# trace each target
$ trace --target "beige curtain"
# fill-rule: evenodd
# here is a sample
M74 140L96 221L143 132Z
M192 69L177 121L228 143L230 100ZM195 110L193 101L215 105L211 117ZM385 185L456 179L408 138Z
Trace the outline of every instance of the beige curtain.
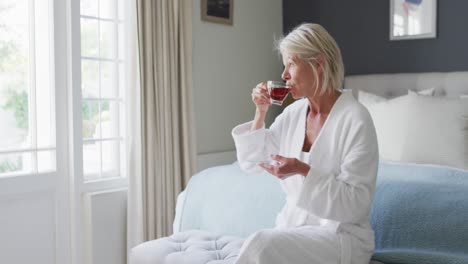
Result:
M147 241L171 234L177 196L183 189L195 169L195 152L191 85L192 61L191 14L192 0L137 0L137 16L139 60L140 71L142 164L141 188L142 224L142 240Z

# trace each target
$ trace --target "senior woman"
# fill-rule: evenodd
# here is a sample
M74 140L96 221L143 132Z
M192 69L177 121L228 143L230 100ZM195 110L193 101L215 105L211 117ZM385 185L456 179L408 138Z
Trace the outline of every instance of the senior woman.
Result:
M378 150L375 129L368 111L356 101L350 92L342 92L341 88L344 76L344 68L339 48L334 40L323 27L317 24L302 24L278 42L278 48L282 56L284 67L282 78L290 85L293 98L299 99L285 109L276 119L269 129L264 128L264 119L270 105L270 99L264 82L257 85L252 91L252 99L256 106L256 113L253 121L235 127L232 132L236 147L238 160L243 169L252 172L267 171L278 178L287 197L286 202L276 220L276 228L258 231L245 240L236 263L241 264L253 263L266 264L304 263L311 264L368 264L374 249L374 234L369 222L370 209L374 194L378 162ZM274 160L273 164L265 161Z

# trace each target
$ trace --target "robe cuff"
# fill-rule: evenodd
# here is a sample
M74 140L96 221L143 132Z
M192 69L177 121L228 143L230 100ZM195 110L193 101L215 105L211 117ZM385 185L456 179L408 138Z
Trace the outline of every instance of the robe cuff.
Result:
M237 156L240 166L243 170L251 173L258 174L264 172L263 168L259 167L258 163L264 161L263 152L265 145L266 130L263 124L262 128L252 131L250 131L251 126L253 121L236 126L232 131L232 134L236 148Z
M307 175L304 180L297 202L297 206L309 212L309 213L316 214L314 208L321 205L325 203L325 201L321 201L319 197L324 197L317 192L325 192L324 188L328 181L332 179L331 175L329 173L325 173L317 169L311 167Z
M232 129L232 134L235 144L237 152L244 153L255 152L253 151L264 147L264 144L266 133L265 125L263 124L262 128L253 131L249 131L253 122L252 121L239 125Z
M263 122L262 128L252 131L250 131L251 126L253 122L254 121L251 121L238 125L232 129L232 135L234 138L242 136L247 136L251 134L254 134L260 131L265 129L265 125Z

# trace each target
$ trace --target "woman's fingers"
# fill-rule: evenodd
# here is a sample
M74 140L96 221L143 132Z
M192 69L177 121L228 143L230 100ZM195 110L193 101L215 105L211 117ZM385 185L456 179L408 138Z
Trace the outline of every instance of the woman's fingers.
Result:
M252 100L257 104L270 104L270 100L267 96L260 94L252 94Z
M278 161L279 162L283 162L291 158L287 158L278 154L272 154L270 157L274 160Z
M282 177L278 175L278 170L277 166L279 165L271 165L264 163L260 163L259 166L266 170L269 173L275 176L280 179L282 179Z
M263 163L259 164L259 165L270 173L280 179L284 179L287 178L292 175L297 174L298 170L298 168L296 168L297 164L295 158L290 158L279 155L271 155L272 160L276 161L278 163L274 165Z
M257 87L253 89L252 94L260 96L265 96L263 97L269 98L268 92L265 90L261 88Z
M256 106L261 111L267 111L270 104L271 104L269 96L267 91L266 84L265 82L262 82L252 89L252 100Z
M268 164L262 162L262 163L257 164L264 169L271 173L271 171L273 168L273 166L272 165L268 165Z
M252 100L256 103L265 104L269 104L270 99L262 96L260 96L252 95Z

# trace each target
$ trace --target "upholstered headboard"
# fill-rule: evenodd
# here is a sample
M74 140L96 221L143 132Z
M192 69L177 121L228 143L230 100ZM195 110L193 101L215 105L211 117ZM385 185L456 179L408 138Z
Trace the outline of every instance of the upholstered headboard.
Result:
M353 75L345 77L344 89L353 89L353 93L357 92L357 90L361 90L369 92L389 98L407 94L408 89L418 91L433 88L436 90L436 95L443 95L449 97L457 97L463 94L468 94L468 71L464 71L462 72L451 72L411 73L381 74L359 75Z

